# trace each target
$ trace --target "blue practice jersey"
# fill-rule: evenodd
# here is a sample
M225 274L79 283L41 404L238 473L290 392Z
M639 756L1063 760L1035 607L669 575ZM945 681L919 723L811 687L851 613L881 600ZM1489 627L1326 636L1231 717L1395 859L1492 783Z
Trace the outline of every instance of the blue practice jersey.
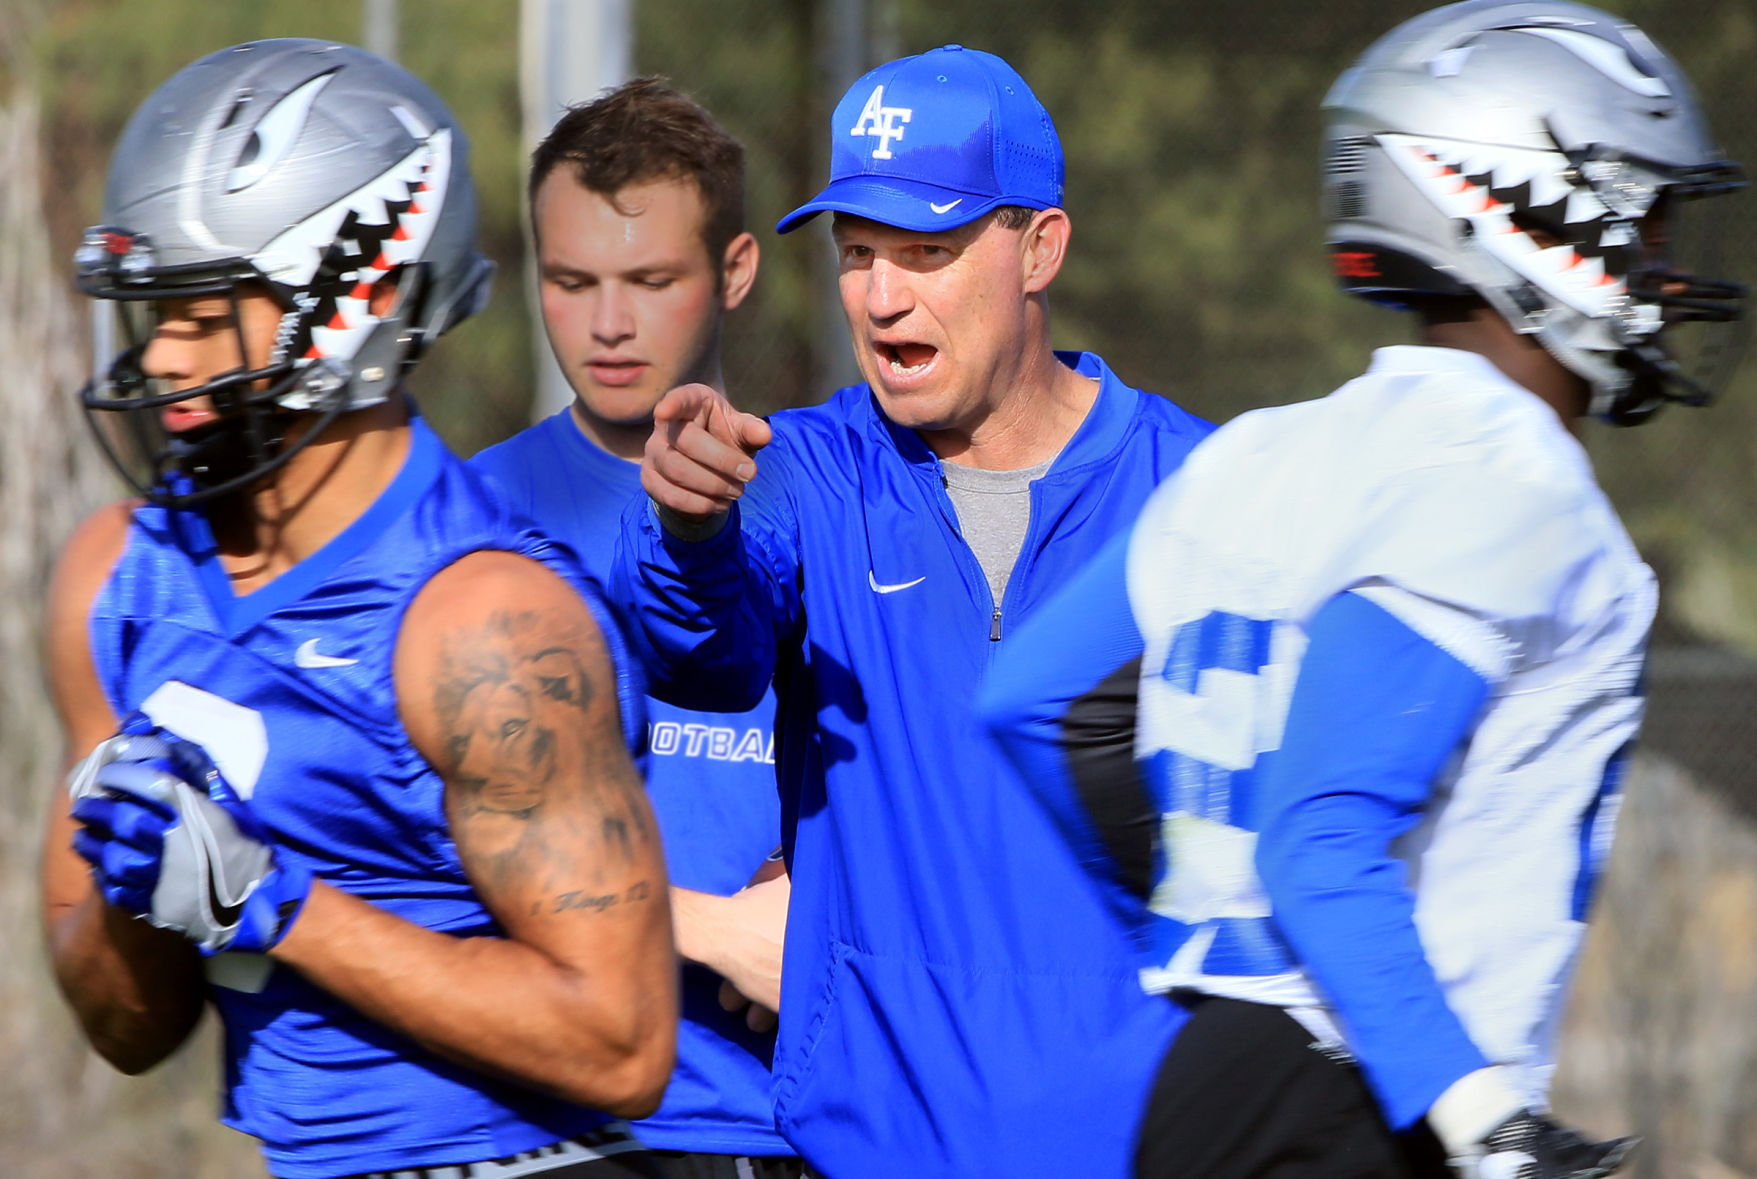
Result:
M584 588L569 554L522 523L416 419L410 453L395 480L368 510L315 554L249 595L234 597L204 514L147 506L137 509L120 561L94 602L90 617L91 650L97 674L117 715L140 710L174 733L201 744L273 834L281 855L329 884L413 923L458 937L497 936L500 930L468 881L448 831L441 778L411 744L398 715L392 664L398 627L410 600L435 573L472 550L505 550L533 557ZM212 998L225 1024L225 1123L260 1139L273 1174L299 1179L499 1158L593 1132L608 1116L481 1075L431 1054L264 956L225 952L207 960ZM618 632L596 599L587 597L618 671L624 729L637 743L644 730L641 696Z
M1209 427L1169 402L1126 386L1094 355L1063 355L1062 361L1100 384L1092 410L1046 475L1031 483L1028 534L1000 603L962 532L938 460L915 433L886 420L865 385L840 390L826 405L774 414L774 441L757 459L760 470L719 535L694 545L663 535L644 502L629 506L612 587L634 611L631 638L644 643L655 696L673 692L680 703L754 700L773 675L781 704L779 768L787 849L795 881L786 940L776 1094L779 1127L814 1166L834 1177L1128 1175L1146 1093L1179 1020L1174 1004L1141 993L1123 919L1086 876L978 721L975 702L983 676L1015 627L1132 520L1154 485L1178 466Z
M649 700L650 744L648 791L661 828L670 879L681 887L724 896L740 890L779 841L779 806L774 769L773 692L750 712L700 714ZM781 1155L793 1152L774 1128L770 1071L775 1037L750 1032L741 1014L724 1012L717 1000L719 977L703 967L685 964L677 1066L658 1113L634 1125L643 1140L660 1149L747 1155ZM547 533L573 546L592 576L606 576L615 549L623 506L640 495L639 466L610 454L587 440L564 410L470 460Z

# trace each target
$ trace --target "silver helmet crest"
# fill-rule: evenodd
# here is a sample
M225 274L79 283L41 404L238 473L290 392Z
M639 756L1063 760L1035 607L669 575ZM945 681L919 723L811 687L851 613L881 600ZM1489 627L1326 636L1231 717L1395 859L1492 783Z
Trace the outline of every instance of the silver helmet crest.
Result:
M1619 425L1643 421L1667 400L1704 405L1713 394L1705 380L1684 370L1660 334L1682 321L1728 322L1739 317L1744 287L1675 271L1664 256L1662 219L1675 215L1677 199L1722 194L1743 186L1742 171L1717 152L1688 80L1674 61L1634 26L1588 6L1556 0L1469 0L1430 11L1385 35L1339 78L1324 101L1323 201L1333 266L1344 289L1394 306L1437 296L1477 296L1592 386L1591 412Z
M164 392L139 369L151 329L140 330L81 394L88 411L131 411L133 434L148 437L150 471L141 472L112 446L111 457L142 493L162 502L190 503L248 485L281 465L338 415L384 402L433 338L482 307L494 266L475 249L476 216L466 137L443 102L412 73L361 49L324 41L287 39L246 43L206 56L176 73L139 107L111 156L101 225L88 231L75 259L80 288L96 298L127 303L220 293L235 299L240 284L253 283L273 296L283 312L269 365L227 374L196 388ZM167 404L210 396L221 421L194 437L160 437L148 419ZM292 444L284 441L292 415L323 415ZM375 315L372 291L383 279L395 280L395 297Z

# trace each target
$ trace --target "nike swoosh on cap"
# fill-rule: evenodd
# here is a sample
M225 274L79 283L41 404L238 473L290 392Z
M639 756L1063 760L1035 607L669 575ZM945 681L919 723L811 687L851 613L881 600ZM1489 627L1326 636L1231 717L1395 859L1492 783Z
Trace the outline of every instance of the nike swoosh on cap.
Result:
M936 214L944 214L949 212L958 205L962 203L963 198L957 198L951 202L943 205L931 202L929 202L930 209Z
M905 583L887 584L878 583L873 573L869 568L869 585L874 592L880 594L889 594L912 587L925 581L925 575Z
M305 669L333 668L352 665L358 663L358 659L331 656L320 653L317 649L319 639L314 638L306 641L297 648L294 659L296 666Z

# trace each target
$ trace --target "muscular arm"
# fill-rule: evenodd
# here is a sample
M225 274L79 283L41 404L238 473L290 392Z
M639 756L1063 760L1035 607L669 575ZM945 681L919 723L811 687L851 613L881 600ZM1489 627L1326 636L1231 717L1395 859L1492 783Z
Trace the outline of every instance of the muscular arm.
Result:
M182 936L154 927L106 904L94 886L88 865L70 847L75 825L63 796L50 807L41 863L42 916L51 962L58 983L94 1049L119 1070L132 1074L147 1070L165 1058L187 1038L200 1018L206 995L200 957ZM118 722L101 687L92 660L87 627L91 605L124 548L131 504L116 504L90 518L71 539L59 563L49 597L47 660L51 690L65 736L65 769L116 730Z
M396 679L401 716L417 748L443 776L452 837L473 885L506 937L456 938L420 928L320 882L275 956L358 1009L446 1057L623 1116L641 1116L656 1108L673 1063L677 1014L676 973L664 865L654 820L624 744L611 664L601 634L574 591L543 567L513 554L477 552L437 576L411 605L398 641Z

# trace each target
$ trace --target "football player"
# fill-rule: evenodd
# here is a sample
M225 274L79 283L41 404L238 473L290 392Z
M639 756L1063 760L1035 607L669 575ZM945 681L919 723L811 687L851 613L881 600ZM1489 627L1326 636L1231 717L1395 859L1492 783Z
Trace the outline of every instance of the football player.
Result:
M443 102L406 70L355 48L308 39L243 44L205 57L172 76L134 114L112 156L102 218L76 257L81 288L121 308L129 346L81 394L141 497L100 511L71 538L56 573L49 641L53 693L77 767L46 836L43 905L57 979L95 1049L124 1073L147 1070L184 1042L210 1002L225 1025L225 1123L261 1139L268 1169L278 1176L401 1175L452 1167L475 1176L651 1174L622 1117L652 1112L671 1069L677 1003L663 857L631 750L645 730L619 635L565 553L514 516L415 414L401 380L436 337L482 306L492 266L477 253L467 140Z
M641 78L568 111L534 152L529 184L543 322L557 360L576 394L570 406L471 460L545 531L569 544L594 576L607 577L624 505L639 495L640 459L658 399L675 385L700 381L724 393L720 345L723 319L749 293L758 268L758 242L743 228L744 148L699 105L658 78ZM774 1127L770 1067L778 992L777 945L744 915L785 912L786 878L743 888L780 841L779 803L773 764L773 695L767 692L755 710L700 714L649 700L648 794L661 825L684 969L677 1067L659 1112L635 1125L660 1167L674 1179L758 1179L799 1173L797 1159ZM722 975L735 980L738 995L763 995L767 1006L728 1012L719 1001Z
M1391 31L1339 79L1325 101L1324 198L1337 274L1348 291L1410 312L1418 343L1380 349L1366 374L1319 401L1246 414L1218 431L1150 501L1137 525L1004 650L991 676L984 711L1090 868L1144 899L1142 982L1193 1012L1160 1069L1137 1161L1140 1174L1186 1179L1272 1175L1599 1176L1618 1168L1631 1141L1590 1142L1549 1118L1546 1100L1561 1005L1616 816L1621 776L1642 714L1644 648L1655 606L1654 582L1598 486L1575 431L1585 417L1631 425L1669 401L1702 404L1712 389L1678 359L1684 335L1737 315L1741 288L1685 274L1667 254L1687 202L1736 188L1741 173L1718 152L1678 65L1632 25L1577 3L1479 1L1440 8Z

